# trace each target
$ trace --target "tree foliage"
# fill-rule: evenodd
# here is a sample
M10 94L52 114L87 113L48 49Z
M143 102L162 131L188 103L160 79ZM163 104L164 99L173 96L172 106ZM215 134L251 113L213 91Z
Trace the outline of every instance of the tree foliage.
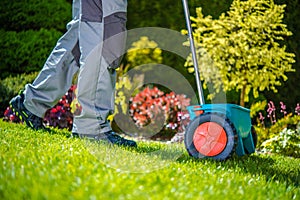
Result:
M196 17L192 17L194 31L194 35L197 45L197 52L200 65L200 72L205 83L213 85L217 93L222 89L225 91L235 90L240 92L240 104L244 106L244 102L249 100L249 95L252 90L254 97L258 97L259 91L270 90L277 92L276 87L282 84L280 83L287 80L286 72L293 72L292 63L294 63L294 54L286 51L286 47L280 43L287 37L292 35L283 22L284 12L285 5L276 5L273 0L250 0L246 1L234 0L228 12L220 15L219 19L214 19L210 16L203 16L201 8L197 8L196 13ZM190 67L192 64L190 56L185 66Z

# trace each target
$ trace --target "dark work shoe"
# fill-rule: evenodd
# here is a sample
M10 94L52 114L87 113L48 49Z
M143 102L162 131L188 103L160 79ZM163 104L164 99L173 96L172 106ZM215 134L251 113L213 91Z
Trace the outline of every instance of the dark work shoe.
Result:
M106 138L110 143L122 146L135 147L137 147L137 143L135 141L126 139L120 136L114 132L113 131L110 131L103 134L107 135L106 136Z
M107 131L109 132L101 133L96 135L84 134L72 133L71 137L73 138L77 138L86 139L97 141L103 141L107 142L111 144L122 146L133 147L137 147L137 143L135 141L126 139L120 136L114 132L112 131Z
M26 109L23 103L24 101L24 94L20 94L13 98L10 102L10 107L17 116L18 117L19 117L21 121L26 123L27 126L35 130L40 130L40 129L49 131L47 130L50 130L44 126L43 123L43 119L35 115Z

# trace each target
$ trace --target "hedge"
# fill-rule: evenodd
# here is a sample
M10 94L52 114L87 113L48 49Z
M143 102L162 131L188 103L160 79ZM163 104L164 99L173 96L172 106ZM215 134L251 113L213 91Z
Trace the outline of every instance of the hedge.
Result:
M1 0L0 13L0 27L5 30L12 31L20 31L32 29L33 30L39 30L40 28L51 29L55 29L63 32L65 30L66 22L71 19L71 4L66 2L66 0L50 0L52 1L44 0L20 0L16 1L12 0Z
M54 46L57 40L63 33L53 29L41 29L37 31L33 30L24 31L20 32L0 30L0 44L1 48L0 57L0 72L1 70L0 79L8 77L10 75L14 76L18 74L34 72L40 70Z

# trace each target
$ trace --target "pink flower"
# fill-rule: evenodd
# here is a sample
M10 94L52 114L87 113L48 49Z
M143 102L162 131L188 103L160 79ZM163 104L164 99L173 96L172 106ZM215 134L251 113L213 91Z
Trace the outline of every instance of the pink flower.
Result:
M300 115L300 106L298 102L297 105L295 109L295 113L298 115Z
M286 105L282 102L280 102L281 108L280 112L284 114L285 117L287 113L286 110Z
M267 117L271 119L270 120L273 124L276 123L276 115L275 113L276 109L273 102L271 100L268 104L268 106L267 113L268 113Z

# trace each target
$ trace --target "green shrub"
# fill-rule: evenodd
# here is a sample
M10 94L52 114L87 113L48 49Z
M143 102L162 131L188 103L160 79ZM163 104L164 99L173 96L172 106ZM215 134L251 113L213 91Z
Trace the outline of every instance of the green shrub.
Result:
M300 123L300 115L292 115L292 113L291 113L286 116L276 121L276 123L275 123L269 127L265 127L263 124L259 124L256 126L255 127L256 133L257 131L259 145L263 143L265 141L275 137L278 136L283 129L288 128L286 129L296 130L297 125Z
M0 30L0 45L2 49L6 49L1 51L0 56L0 71L1 69L0 79L6 78L10 75L13 75L38 71L41 69L45 61L49 55L55 44L58 38L62 35L59 31L52 29L48 30L44 29L40 29L39 31L35 31L31 30L27 31L23 31L18 33L14 31L8 31Z
M19 31L31 29L35 30L39 30L40 28L51 29L55 29L60 31L64 31L66 24L71 18L71 4L64 0L54 0L50 1L44 0L33 0L19 1L5 0L1 0L0 13L0 27L8 31Z
M0 116L2 116L4 111L8 105L11 98L17 94L21 89L23 89L26 84L29 83L33 82L33 81L37 75L37 72L34 73L19 75L12 77L11 76L5 79L0 81Z
M275 153L287 156L291 156L296 158L300 158L300 129L295 130L284 128L280 133L263 142L261 146L262 147L262 151L265 152Z
M295 71L292 67L295 55L286 51L286 47L280 44L281 41L292 34L282 22L285 5L278 5L274 4L273 0L252 0L244 1L234 0L230 8L226 13L222 13L219 18L214 20L211 16L204 16L201 7L197 8L196 13L196 17L192 17L192 25L195 29L193 33L195 36L195 40L199 57L201 79L204 80L204 87L208 84L212 85L216 92L209 95L210 97L219 92L221 87L224 92L234 90L240 92L240 105L245 106L245 102L249 102L250 91L255 98L259 97L259 93L267 89L277 92L276 87L282 82L287 80L286 73ZM194 72L191 56L189 56L185 65L190 72ZM259 74L264 74L264 76L256 76ZM188 31L182 31L184 34Z
M266 152L275 153L288 156L292 156L298 158L300 157L300 104L298 103L294 109L294 112L288 113L286 105L282 102L280 102L280 108L277 108L271 100L268 104L268 107L266 111L266 118L260 111L257 120L257 125L255 125L255 129L258 136L258 147L261 151ZM253 108L257 107L257 111L262 110L261 108L266 106L266 102L257 103L258 106L253 106Z

